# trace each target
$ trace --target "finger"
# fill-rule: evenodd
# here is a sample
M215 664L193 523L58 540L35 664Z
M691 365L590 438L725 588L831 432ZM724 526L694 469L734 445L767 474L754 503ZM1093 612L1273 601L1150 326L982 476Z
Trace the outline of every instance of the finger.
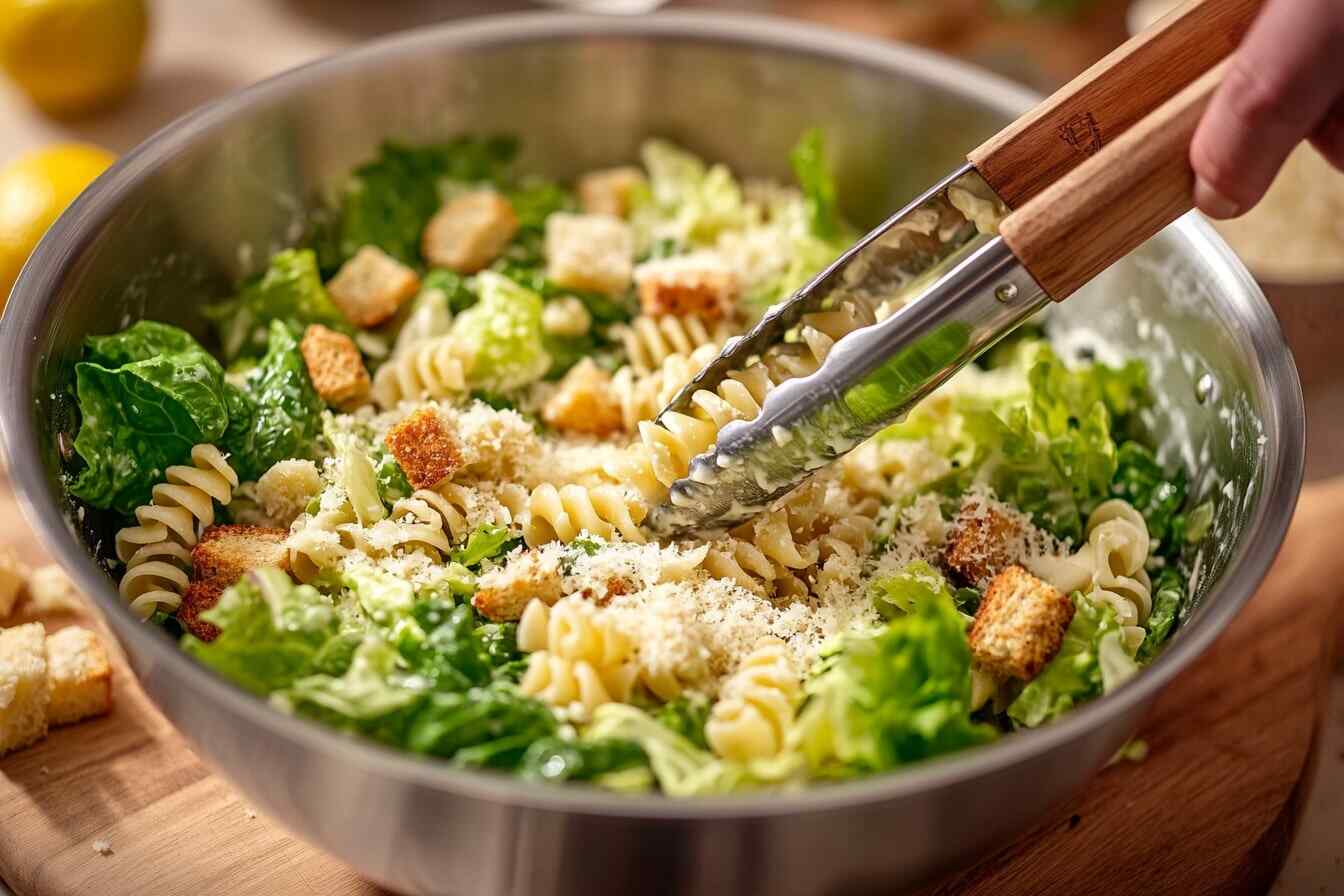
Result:
M1201 209L1213 217L1231 217L1246 211L1261 198L1294 145L1313 134L1344 87L1344 66L1338 63L1344 52L1344 11L1339 0L1271 0L1254 24L1240 48L1234 53L1226 76L1203 117L1192 144L1190 157L1197 176L1195 200Z
M1344 98L1340 99L1313 134L1311 140L1314 147L1338 170L1344 173Z

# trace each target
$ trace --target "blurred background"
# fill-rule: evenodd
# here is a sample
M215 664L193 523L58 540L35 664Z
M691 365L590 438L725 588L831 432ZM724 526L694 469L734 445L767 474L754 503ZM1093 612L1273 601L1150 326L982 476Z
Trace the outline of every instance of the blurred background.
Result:
M657 8L701 8L780 15L932 48L988 68L1044 93L1063 83L1177 3L1173 0L671 0L551 0L531 3L508 0L0 0L0 252L0 306L29 251L64 206L105 167L155 130L201 104L277 72L390 32L473 15L556 6L616 14L642 14ZM1264 204L1245 218L1220 228L1266 288L1302 372L1309 416L1308 478L1344 473L1344 179L1309 150L1295 154ZM1339 864L1338 826L1344 819L1344 687L1337 686L1321 755L1327 757L1287 870L1276 892L1334 892L1339 883L1328 876Z

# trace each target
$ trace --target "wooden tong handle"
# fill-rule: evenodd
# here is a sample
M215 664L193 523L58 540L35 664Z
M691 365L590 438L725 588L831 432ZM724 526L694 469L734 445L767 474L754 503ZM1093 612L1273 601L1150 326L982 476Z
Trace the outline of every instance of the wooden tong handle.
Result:
M1189 162L1189 146L1201 116L1230 63L1225 60L1119 137L1115 141L1001 222L1000 233L1013 252L1054 301L1062 300L1193 207L1194 175Z
M1240 44L1263 0L1192 0L1115 50L1021 118L969 154L968 159L1011 210L1020 207L1096 153L1226 57Z

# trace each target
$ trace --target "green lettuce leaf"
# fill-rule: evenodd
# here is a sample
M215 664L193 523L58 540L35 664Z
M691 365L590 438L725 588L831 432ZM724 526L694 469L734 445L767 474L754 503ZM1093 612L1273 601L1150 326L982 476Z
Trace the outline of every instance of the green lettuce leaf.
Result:
M451 334L475 353L467 377L472 388L495 392L506 392L532 383L544 376L552 362L544 348L541 322L543 307L542 299L535 293L520 286L495 272L486 271L476 276L480 301L457 316Z
M521 695L511 685L499 683L462 692L433 694L416 715L408 730L405 746L415 752L451 759L455 764L474 767L513 768L520 763L532 744L555 733L557 727L554 715L544 703Z
M590 781L611 773L634 768L647 768L648 760L642 748L634 741L617 739L581 740L547 737L530 744L517 771L524 779L553 783L572 781Z
M954 596L943 576L925 561L916 561L909 564L898 573L874 579L869 586L869 592L880 615L885 619L892 619L912 612L923 603L941 601L952 601Z
M1065 634L1060 650L1036 678L1029 683L1009 707L1008 715L1017 724L1026 727L1036 727L1056 719L1076 706L1113 688L1138 669L1122 645L1122 634L1113 609L1107 605L1094 603L1079 593L1074 593L1075 614Z
M826 150L824 133L819 129L812 129L804 133L792 151L790 159L795 176L804 193L810 229L813 236L826 241L836 240L841 234L841 227L837 205L837 193Z
M150 500L151 487L162 480L167 466L188 461L193 445L218 442L230 421L230 406L221 366L187 332L163 324L140 322L119 334L89 338L87 345L89 359L75 365L76 393L82 417L74 448L86 466L77 475L70 492L91 505L127 513Z
M269 327L267 352L248 374L240 391L228 386L231 417L224 441L233 466L242 480L254 480L278 461L293 458L312 459L317 438L322 431L322 415L325 405L313 387L295 337L286 324L273 320Z
M658 707L654 712L654 719L704 751L709 749L705 733L705 726L709 717L711 705L707 699L697 696L681 696Z
M1181 539L1172 537L1178 517L1187 497L1187 478L1184 470L1178 468L1174 475L1168 476L1157 460L1152 450L1135 442L1126 442L1120 446L1117 455L1117 468L1111 484L1110 496L1125 499L1142 514L1147 524L1150 537L1159 544L1159 552L1164 555L1175 555L1183 546Z
M846 633L805 687L808 697L790 739L817 775L843 777L879 771L991 741L997 736L994 728L970 721L970 652L965 633L965 622L944 585L920 595L906 615L898 616L873 633Z
M356 169L341 194L337 244L342 262L366 245L374 245L412 267L421 265L420 241L424 227L441 206L443 185L450 183L499 186L505 182L519 146L515 138L463 136L442 144L412 147L390 142L383 145L378 158Z
M225 360L230 363L244 355L259 356L268 350L271 321L283 321L295 332L301 333L311 324L320 324L345 333L353 333L353 328L328 295L320 277L315 252L304 249L289 249L273 255L266 271L244 283L238 295L229 300L205 306L203 312L216 328Z
M1153 608L1145 624L1147 633L1138 650L1137 658L1140 663L1146 663L1155 658L1172 633L1184 609L1186 601L1185 578L1175 569L1168 567L1162 570L1153 583Z
M228 679L256 695L265 695L284 688L314 670L319 661L332 664L332 640L341 637L341 620L329 599L307 585L295 585L283 571L269 567L251 571L238 583L225 591L216 606L200 615L202 619L219 627L220 633L212 642L204 642L189 634L182 637L181 649Z
M490 524L482 524L472 531L465 545L460 549L453 552L451 559L470 569L477 569L484 560L497 560L522 543L520 538L513 536L507 528Z
M741 187L724 165L707 166L701 159L666 141L649 139L642 148L641 154L649 179L647 188L635 191L632 197L631 221L636 233L638 245L645 249L661 241L670 241L684 248L700 245L712 245L723 231L742 227L748 221Z

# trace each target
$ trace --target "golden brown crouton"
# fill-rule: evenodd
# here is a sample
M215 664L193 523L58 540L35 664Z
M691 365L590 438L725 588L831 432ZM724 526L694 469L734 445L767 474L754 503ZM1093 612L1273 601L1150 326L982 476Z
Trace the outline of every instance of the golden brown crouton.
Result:
M515 621L520 618L525 607L534 597L550 606L562 597L562 574L557 556L531 549L516 557L505 566L488 571L480 576L472 602L477 611L493 621Z
M444 204L429 222L422 236L422 254L433 265L466 274L480 271L496 259L517 233L519 222L511 204L498 193L488 189L462 194Z
M629 213L631 196L634 189L646 181L640 169L631 165L592 172L580 178L577 184L577 191L582 211L591 214L602 214L623 218Z
M29 574L29 568L8 548L0 546L0 621L12 614Z
M314 388L326 403L339 408L352 408L367 401L371 384L369 374L363 363L359 349L349 337L321 325L313 324L308 327L300 343L300 350Z
M387 432L384 441L404 472L409 483L416 489L432 488L452 476L463 464L463 449L456 432L445 419L432 408L421 408L404 418Z
M624 221L605 215L581 215L557 212L546 218L545 246L549 279L563 288L598 292L614 295L624 293L632 281L634 241L631 229Z
M696 315L707 322L732 316L739 291L737 278L732 271L716 263L696 261L692 259L673 259L643 264L635 274L643 314L651 316L671 315L678 316Z
M968 502L963 507L952 527L944 551L944 564L965 585L981 587L1017 560L1015 545L1021 534L1021 523L994 507L978 502Z
M360 327L374 327L391 318L402 304L418 293L420 286L420 279L413 270L375 246L366 245L345 263L326 287L333 301L350 321Z
M111 702L111 668L106 651L95 632L79 627L67 627L47 637L45 646L50 684L49 725L70 724L108 712Z
M597 365L589 358L585 358L569 370L560 382L558 390L547 400L542 410L542 418L548 425L561 430L603 436L620 431L624 425L619 400L613 392L611 375Z
M981 668L1001 678L1011 677L1026 681L1033 679L1058 651L1075 611L1074 605L1068 596L1018 566L1011 566L995 576L983 597L968 637L973 657Z
M40 740L47 735L50 688L45 647L45 629L39 622L0 630L0 756Z
M214 607L225 590L235 584L250 570L266 567L288 569L288 553L284 545L288 533L285 529L243 525L219 525L206 528L192 552L191 580L176 615L183 627L202 640L211 642L218 634L218 627L199 618L200 614Z

